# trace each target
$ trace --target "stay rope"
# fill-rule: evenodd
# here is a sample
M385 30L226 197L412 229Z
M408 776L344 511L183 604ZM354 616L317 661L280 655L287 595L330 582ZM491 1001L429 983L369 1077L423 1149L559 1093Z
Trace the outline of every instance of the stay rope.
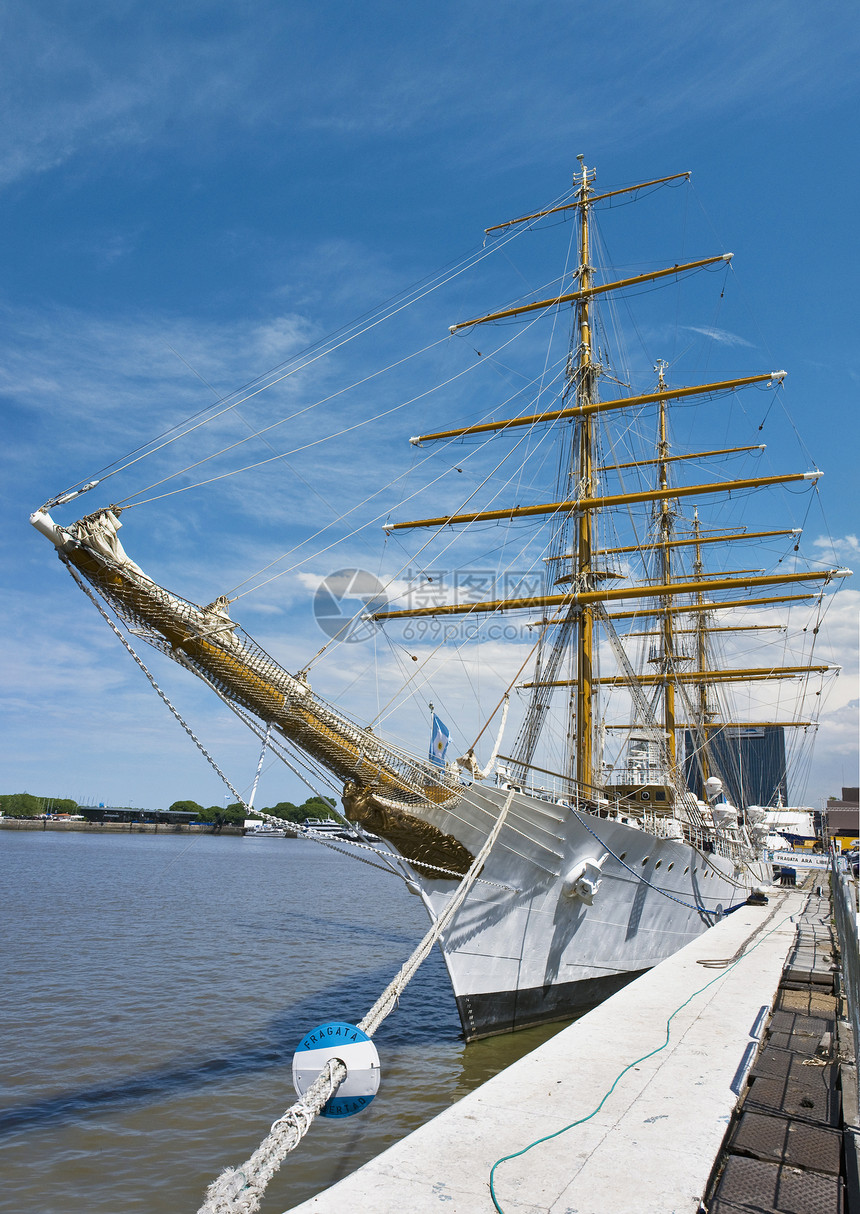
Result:
M346 1077L348 1067L335 1057L329 1061L308 1091L272 1124L269 1133L249 1159L238 1168L227 1168L210 1185L198 1214L256 1214L267 1185L286 1157L299 1144L320 1111ZM487 839L446 907L409 958L357 1026L370 1038L396 1005L403 991L462 906L501 831L514 796L511 790Z
M154 677L121 631L86 584L77 574L71 565L66 564L70 574L83 592L93 603L100 614L142 671L158 695L227 787L241 804L247 809L247 804L225 774L221 770L214 758L196 736L158 684Z

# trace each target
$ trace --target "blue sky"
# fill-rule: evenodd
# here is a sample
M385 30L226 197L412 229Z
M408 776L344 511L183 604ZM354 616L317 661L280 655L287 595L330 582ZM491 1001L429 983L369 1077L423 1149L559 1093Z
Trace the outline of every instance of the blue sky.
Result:
M484 226L540 207L565 191L580 151L604 188L689 169L695 186L692 205L673 194L610 235L619 264L675 250L668 231L687 224L690 256L735 252L725 311L697 313L690 326L719 327L725 372L788 369L785 401L795 428L765 426L777 471L818 465L826 474L806 531L807 550L835 563L858 564L856 395L857 15L842 3L613 3L440 3L422 8L384 3L91 3L84 7L35 1L2 12L0 170L0 402L4 423L3 530L4 668L2 789L124 804L163 805L181 797L220 803L224 790L26 520L30 510L75 483L481 244ZM415 457L404 440L421 428L422 406L393 413L381 432L356 431L269 468L128 512L123 535L133 557L177 592L204 603L232 586L367 494L368 473L386 483ZM311 392L317 397L446 335L448 323L498 303L496 270L489 266L471 296L455 282L383 333L285 381L183 445L110 482L110 494L134 494L160 476L291 412ZM380 528L376 526L237 603L234 616L295 670L321 642L309 606L321 576L352 563L384 573ZM802 792L811 803L856 781L858 593L853 580L828 613L827 655L846 669L827 701L815 759ZM279 451L293 450L417 394L424 375L442 379L463 368L465 355L443 343L317 418L296 420L269 435ZM256 746L200 690L153 658L152 669L245 792L256 764ZM318 684L370 715L387 700L393 668L370 691L373 648L355 645ZM305 789L273 767L263 778L262 803L303 797ZM490 377L447 397L453 417L490 388ZM488 669L469 673L489 703L498 690ZM398 485L379 507L397 504Z

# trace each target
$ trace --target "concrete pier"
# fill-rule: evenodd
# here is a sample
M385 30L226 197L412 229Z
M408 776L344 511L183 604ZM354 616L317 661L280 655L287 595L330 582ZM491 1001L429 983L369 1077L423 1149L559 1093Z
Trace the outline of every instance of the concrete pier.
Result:
M526 1150L498 1166L494 1178L495 1197L505 1214L694 1214L698 1211L773 1006L807 894L799 890L779 890L764 907L744 907L439 1116L330 1189L294 1208L293 1214L338 1214L345 1209L373 1210L375 1214L416 1214L443 1209L449 1214L493 1214L488 1178L497 1159Z

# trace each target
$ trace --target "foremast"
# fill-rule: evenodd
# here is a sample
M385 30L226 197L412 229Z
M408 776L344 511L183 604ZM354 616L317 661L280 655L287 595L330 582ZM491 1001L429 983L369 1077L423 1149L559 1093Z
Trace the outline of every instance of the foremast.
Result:
M593 272L590 263L589 220L591 187L588 171L580 155L580 179L578 204L580 219L579 272L582 298L576 301L579 341L576 377L576 403L583 411L580 419L577 449L577 496L587 499L594 498L593 479L594 447L592 406L597 394L597 376L593 358L590 317L590 294ZM582 605L575 623L577 639L577 676L573 729L576 780L580 787L595 787L593 702L594 648L594 611L592 605ZM592 590L593 510L585 508L579 511L573 571L574 583L580 590Z
M671 610L664 613L661 626L662 652L657 656L663 676L663 722L668 776L670 780L675 780L677 762L674 671L680 655L676 653L674 630L674 616ZM659 576L661 584L672 584L673 577L671 540L673 535L674 514L671 499L664 495L658 504ZM666 403L664 398L659 406L658 468L660 489L666 492L669 487L669 448L667 428ZM658 365L658 390L665 391L664 371L666 365L660 361Z

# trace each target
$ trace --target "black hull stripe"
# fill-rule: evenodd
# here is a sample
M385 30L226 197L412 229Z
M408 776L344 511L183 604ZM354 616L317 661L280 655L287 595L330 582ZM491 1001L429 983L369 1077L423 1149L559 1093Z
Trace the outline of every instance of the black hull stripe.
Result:
M642 969L565 983L519 990L457 996L457 1004L465 1039L469 1041L548 1023L576 1018L600 1003L646 971Z

